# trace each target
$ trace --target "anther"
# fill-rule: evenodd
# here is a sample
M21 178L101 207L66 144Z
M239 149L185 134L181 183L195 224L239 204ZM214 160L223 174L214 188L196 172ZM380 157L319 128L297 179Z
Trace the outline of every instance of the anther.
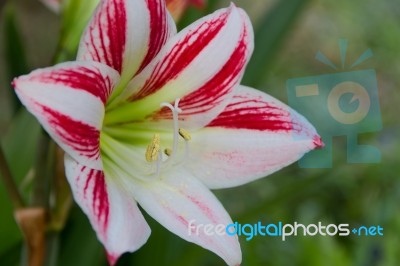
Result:
M160 148L160 136L159 134L155 134L153 138L151 143L148 146L145 155L147 163L148 162L154 162L158 160Z
M164 150L164 152L167 156L171 156L173 151L171 150L173 149L167 148Z
M179 134L185 141L189 141L191 140L191 136L188 131L182 128L179 128Z

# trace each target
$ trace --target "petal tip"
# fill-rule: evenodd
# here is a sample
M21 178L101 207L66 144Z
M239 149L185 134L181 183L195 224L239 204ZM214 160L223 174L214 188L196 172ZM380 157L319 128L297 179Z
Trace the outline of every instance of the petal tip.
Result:
M11 86L15 89L16 89L17 83L17 79L19 78L14 78L11 82Z
M316 135L313 139L313 144L314 144L316 149L321 149L325 147L325 145L320 136Z
M107 252L107 259L110 266L114 266L116 263L119 257L118 255L110 253Z

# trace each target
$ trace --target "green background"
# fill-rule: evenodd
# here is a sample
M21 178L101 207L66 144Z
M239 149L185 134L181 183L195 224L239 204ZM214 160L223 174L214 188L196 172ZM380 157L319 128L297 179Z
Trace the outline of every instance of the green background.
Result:
M295 164L264 179L240 187L215 192L234 220L243 223L269 222L300 223L348 223L352 225L381 225L384 229L384 236L368 237L290 237L284 242L274 237L255 237L250 241L240 238L245 265L400 265L400 182L399 178L400 166L400 121L398 111L400 100L400 5L398 1L354 0L305 0L247 1L234 1L249 13L255 29L256 47L253 58L248 66L243 83L262 90L287 103L286 80L293 78L334 73L333 70L314 59L316 52L320 50L335 63L341 62L337 43L341 37L349 40L348 60L352 62L369 47L375 55L356 69L376 69L383 125L381 132L360 135L361 140L380 148L383 160L377 164L346 164L346 139L341 137L335 138L333 152L334 161L332 169L301 169ZM62 23L59 16L46 9L38 0L0 1L0 138L14 175L19 180L20 188L26 198L30 197L32 169L40 128L34 119L18 106L9 84L12 78L36 68L51 65L60 35L59 29ZM174 236L146 215L152 229L152 234L147 244L135 253L124 255L116 265L224 265L223 261L214 254ZM53 243L59 254L53 265L68 266L106 265L104 251L95 236L86 218L77 207L73 206L66 226ZM13 219L11 206L3 187L0 183L0 265L20 265L22 245L21 236ZM229 5L228 1L210 1L208 8L202 11L191 9L180 23L181 27L214 10ZM72 57L68 53L61 58Z

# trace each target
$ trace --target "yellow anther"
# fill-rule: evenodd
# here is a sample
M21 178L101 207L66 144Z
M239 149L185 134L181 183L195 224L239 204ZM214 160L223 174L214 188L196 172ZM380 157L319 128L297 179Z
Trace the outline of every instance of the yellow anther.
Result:
M146 161L148 162L152 162L157 161L158 157L158 154L160 150L160 136L159 134L155 134L153 138L151 143L147 146L146 155L145 153Z
M179 128L179 133L182 138L186 141L190 141L191 140L191 136L188 131L182 128Z
M171 156L172 154L172 149L168 148L167 147L164 151L164 152L167 156Z

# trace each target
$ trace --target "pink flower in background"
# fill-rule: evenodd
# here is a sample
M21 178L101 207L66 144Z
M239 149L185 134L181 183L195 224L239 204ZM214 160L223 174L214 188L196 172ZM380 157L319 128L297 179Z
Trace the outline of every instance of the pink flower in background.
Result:
M191 5L201 9L205 7L206 5L206 0L166 0L168 10L170 11L175 20L178 20L183 14L186 9Z
M148 239L151 231L139 209L137 203L151 216L166 228L186 240L210 250L220 256L229 265L241 264L241 251L237 237L225 235L187 234L190 220L198 224L231 224L232 220L219 201L209 190L238 186L268 175L298 160L304 153L323 145L311 123L281 102L262 92L240 85L244 70L253 50L253 30L246 12L233 5L200 19L178 33L163 0L102 0L81 39L77 60L38 70L14 80L13 85L21 101L65 152L66 174L76 201L88 217L100 240L106 248L110 264L114 264L121 254L139 249Z

